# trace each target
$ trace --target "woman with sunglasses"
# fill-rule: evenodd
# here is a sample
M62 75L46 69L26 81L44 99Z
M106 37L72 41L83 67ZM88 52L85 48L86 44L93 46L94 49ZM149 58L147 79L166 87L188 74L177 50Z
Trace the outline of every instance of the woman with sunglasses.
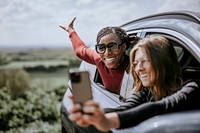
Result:
M127 98L126 104L114 109L100 109L99 104L91 100L85 103L82 108L79 104L75 104L69 111L69 118L74 121L80 126L84 126L93 125L98 129L102 131L107 131L111 129L115 128L119 129L132 127L149 118L158 115L166 113L189 110L200 109L200 104L195 102L200 101L200 82L196 80L191 80L183 83L181 76L181 72L177 57L175 51L173 47L167 39L161 36L155 35L151 35L139 41L130 52L131 72L134 78L133 94L128 100ZM78 112L81 108L84 113Z
M95 50L93 50L87 47L84 43L79 37L75 31L73 27L73 24L76 18L75 18L69 23L68 28L61 26L60 27L69 33L69 39L70 37L75 52L78 57L83 60L91 64L95 64L97 68L101 77L103 84L107 90L116 94L120 93L121 84L124 73L127 68L128 68L129 64L129 60L128 56L125 55L125 52L128 47L130 43L128 37L128 36L124 30L119 27L107 27L100 30L97 36L97 43L95 46Z

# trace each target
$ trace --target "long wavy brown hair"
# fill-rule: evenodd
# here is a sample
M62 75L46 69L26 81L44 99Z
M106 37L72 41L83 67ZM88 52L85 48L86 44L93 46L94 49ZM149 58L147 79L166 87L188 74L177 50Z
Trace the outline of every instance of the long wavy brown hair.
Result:
M162 98L172 94L177 91L180 87L182 83L181 76L181 69L177 58L176 53L173 47L169 41L169 40L162 36L158 35L149 35L144 38L138 41L138 42L131 51L130 54L130 61L131 65L130 72L132 73L134 80L133 90L136 91L136 92L146 88L150 89L151 93L153 96L155 100L157 100L162 99ZM146 52L152 67L152 71L151 76L153 78L154 84L153 86L145 87L143 86L141 81L136 73L134 69L134 66L132 62L134 62L136 52L140 47L144 48Z

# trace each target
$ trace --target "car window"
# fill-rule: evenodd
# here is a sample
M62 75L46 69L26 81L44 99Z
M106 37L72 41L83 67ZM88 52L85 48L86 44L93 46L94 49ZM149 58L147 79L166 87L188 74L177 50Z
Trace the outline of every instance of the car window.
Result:
M182 75L184 80L193 79L200 79L200 64L196 58L194 58L193 54L187 49L183 46L187 44L184 44L184 41L181 40L181 38L179 38L163 34L159 34L160 35L161 35L167 38L173 46L176 52L176 54L182 69ZM151 34L147 34L145 35L149 35ZM158 36L158 33L156 33L157 34Z
M179 61L181 60L184 54L184 52L183 48L178 46L174 46L175 51Z
M123 102L124 101L130 96L132 89L133 84L133 80L132 75L125 72L123 78L121 85L120 95L119 100ZM129 56L130 51L135 44L136 44L139 39L138 35L136 34L138 33L132 33L128 34L130 41L131 45L130 43L129 49L128 47L126 51L125 54ZM98 70L97 68L94 76L94 80L93 81L98 84L98 85L103 86L102 80L100 75L98 71Z
M128 36L129 36L130 44L129 49L128 47L125 54L129 56L130 52L132 48L137 42L139 39L138 35L136 34L138 33L129 33Z

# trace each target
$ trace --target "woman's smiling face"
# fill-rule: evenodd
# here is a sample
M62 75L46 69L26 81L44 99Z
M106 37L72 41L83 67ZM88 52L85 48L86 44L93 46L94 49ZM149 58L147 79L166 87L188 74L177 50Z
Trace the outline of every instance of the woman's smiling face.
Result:
M147 87L149 86L153 86L154 80L154 78L152 76L153 71L152 66L150 62L149 57L148 57L146 52L144 48L140 47L139 47L135 53L135 57L133 65L134 65L134 69L137 74L143 85L143 86Z
M126 49L126 47L125 43L121 45L119 45L119 49L117 51L113 52L107 48L106 49L105 53L101 54L100 55L100 56L102 60L105 64L107 68L111 69L113 68L117 68L121 62L123 58L123 55ZM111 33L112 34L108 34L102 37L100 40L99 44L103 44L107 45L112 42L113 43L121 44L122 42L115 34Z

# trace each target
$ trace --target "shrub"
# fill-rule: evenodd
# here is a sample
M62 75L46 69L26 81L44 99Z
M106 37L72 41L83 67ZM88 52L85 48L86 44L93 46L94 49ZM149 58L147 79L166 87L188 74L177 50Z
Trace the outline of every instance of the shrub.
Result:
M2 52L0 54L0 65L7 64L11 62L12 61L11 57L9 57L6 53Z
M45 90L40 89L36 89L27 91L23 97L22 96L14 97L10 95L9 94L6 88L5 87L0 89L0 131L6 131L15 128L24 127L28 124L38 121L42 121L52 123L59 120L60 112L60 102L57 97L54 91L50 92L45 92Z
M1 70L0 75L0 87L5 87L9 90L11 94L17 96L19 95L23 95L28 88L29 88L29 84L30 80L29 75L26 71L19 69L20 70L16 69L12 69L10 70Z
M66 86L62 86L58 88L55 88L52 90L37 88L32 88L26 92L23 96L18 96L18 97L10 95L7 88L5 87L1 88L0 91L0 132L4 131L12 133L16 132L21 133L28 132L26 131L31 130L37 132L47 133L52 132L56 132L60 131L60 110L61 100L66 90ZM41 129L35 129L38 125ZM46 125L47 127L43 126Z
M36 121L33 123L27 124L26 127L21 127L12 129L7 132L8 133L61 133L60 122L61 121L59 121L52 123L40 121Z
M6 85L6 78L4 70L0 70L0 88L7 86Z

